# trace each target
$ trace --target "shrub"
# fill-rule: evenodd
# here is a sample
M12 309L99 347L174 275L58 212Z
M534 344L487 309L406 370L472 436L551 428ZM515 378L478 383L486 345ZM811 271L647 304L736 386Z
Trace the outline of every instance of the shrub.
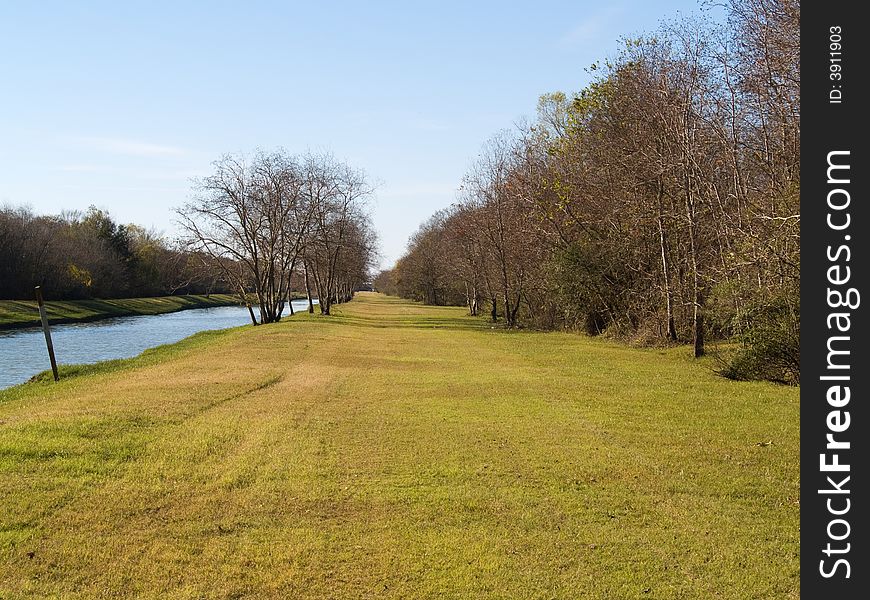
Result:
M731 379L744 380L762 379L797 386L800 382L800 307L799 294L793 293L779 298L775 302L758 306L746 313L742 320L741 332L738 337L741 347L720 373Z

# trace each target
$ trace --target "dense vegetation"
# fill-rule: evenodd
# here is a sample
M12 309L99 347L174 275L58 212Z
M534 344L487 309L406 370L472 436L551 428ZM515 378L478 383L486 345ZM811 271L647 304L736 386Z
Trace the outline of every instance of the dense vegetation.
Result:
M558 92L541 97L538 120L492 138L463 180L457 203L431 217L410 240L406 255L376 280L377 289L434 304L466 304L472 315L484 310L510 327L574 328L647 342L693 342L695 356L703 355L707 338L735 338L743 344L723 372L734 378L762 378L791 383L799 381L800 153L799 2L794 0L731 0L726 24L690 21L666 25L651 35L627 41L619 56L591 69L596 78L572 98Z
M59 215L40 216L25 208L0 207L0 299L32 299L35 285L42 286L46 297L56 299L147 297L177 294L198 294L229 291L214 271L206 268L205 257L187 251L182 247L153 232L132 224L119 224L105 211L92 207L85 213L72 212Z
M732 382L716 376L678 349L637 349L573 334L498 330L454 307L434 307L362 293L327 320L303 314L274 325L205 333L126 361L66 369L61 380L24 385L0 393L0 597L281 598L585 598L782 599L799 598L799 394L796 389L757 382Z

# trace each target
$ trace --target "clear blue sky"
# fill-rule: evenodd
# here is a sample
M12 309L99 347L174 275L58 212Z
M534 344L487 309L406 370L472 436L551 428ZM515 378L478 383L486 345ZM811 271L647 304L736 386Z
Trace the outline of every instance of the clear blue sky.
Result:
M245 2L1 2L0 7L0 204L29 205L39 214L86 209L90 203L109 210L120 222L133 222L175 235L172 209L183 204L190 193L190 178L209 173L210 163L224 153L282 146L289 151L326 150L364 170L380 184L374 206L375 224L380 233L385 267L401 255L408 237L424 218L452 202L459 180L485 140L523 116L533 116L538 96L548 91L577 91L589 81L584 67L615 52L618 37L654 30L660 20L696 12L697 0L585 2Z

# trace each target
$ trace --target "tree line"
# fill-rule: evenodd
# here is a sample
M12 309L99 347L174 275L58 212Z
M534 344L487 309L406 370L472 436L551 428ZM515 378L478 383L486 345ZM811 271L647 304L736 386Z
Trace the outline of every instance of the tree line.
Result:
M85 212L66 212L59 215L36 215L28 207L0 207L0 299L32 299L35 286L41 286L48 299L67 299L145 297L179 294L200 294L229 291L206 257L189 252L179 243L133 224L119 224L105 211L92 206Z
M618 56L592 67L593 82L573 97L554 92L540 98L537 119L491 138L463 179L456 203L430 217L409 240L407 252L392 269L377 275L376 289L433 304L465 304L472 316L486 310L490 319L511 327L566 328L621 337L640 343L692 343L694 357L703 356L709 338L736 340L739 350L731 354L722 372L734 378L761 378L796 384L799 380L800 286L800 151L799 2L790 0L731 0L724 24L698 19L664 25L652 34L626 41Z
M191 200L176 212L183 234L172 240L133 224L119 224L105 211L91 206L85 213L73 212L43 217L26 208L0 207L0 299L29 299L38 284L49 299L66 299L140 297L195 293L236 293L249 307L253 323L277 322L293 292L306 292L311 313L315 311L315 298L322 314L330 314L332 305L349 300L357 289L368 282L377 253L377 241L366 206L373 191L364 174L326 154L295 156L281 150L257 153L249 160L239 155L226 155L214 163L213 173L195 182ZM255 298L259 316L252 309L250 299Z

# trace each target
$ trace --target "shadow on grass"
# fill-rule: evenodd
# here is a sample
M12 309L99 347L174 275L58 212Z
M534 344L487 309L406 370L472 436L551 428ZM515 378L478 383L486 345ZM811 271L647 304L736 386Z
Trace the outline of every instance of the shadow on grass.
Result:
M331 323L360 327L381 328L431 329L474 330L488 329L494 325L486 321L472 317L440 317L408 316L404 318L400 316L379 317L366 317L355 315L338 314L329 317Z

